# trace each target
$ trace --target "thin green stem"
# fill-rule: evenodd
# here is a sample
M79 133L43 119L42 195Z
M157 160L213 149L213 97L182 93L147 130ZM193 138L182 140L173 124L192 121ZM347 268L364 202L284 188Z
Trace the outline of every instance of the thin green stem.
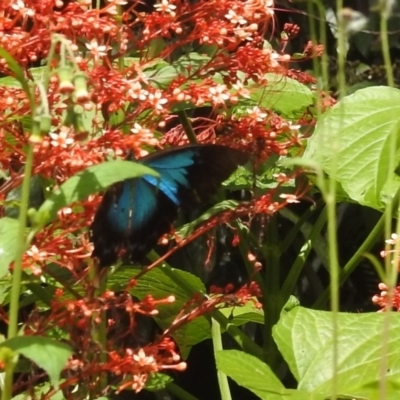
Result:
M337 400L338 384L337 370L338 368L338 323L339 301L339 270L337 231L336 204L336 187L337 189L336 175L338 164L337 150L340 142L340 134L332 145L332 159L331 163L332 167L331 175L328 182L328 191L323 194L327 205L328 227L328 243L330 278L330 289L332 320L332 332L333 342L332 367L333 371L331 396L332 400ZM338 72L337 77L339 96L341 100L345 95L346 91L345 68L346 42L347 38L345 32L345 28L343 18L338 18ZM342 13L343 7L343 0L336 0L336 9L338 13ZM339 107L342 114L341 122L344 118L344 107Z
M280 360L280 354L276 344L272 336L272 327L279 321L281 310L284 304L280 291L280 259L281 255L279 245L278 224L277 219L278 215L276 214L267 221L265 237L266 237L266 242L261 250L265 261L264 276L264 283L266 288L263 294L264 324L264 351L266 355L266 359L269 366L274 369Z
M167 389L169 393L173 394L173 395L181 400L198 400L198 399L174 383L172 382L168 384L167 383L166 389Z
M380 16L380 36L382 49L382 53L386 72L388 86L395 87L394 77L390 53L389 39L388 34L388 17L385 11L386 4L386 0L380 0L381 11Z
M55 39L54 35L52 38L50 47L48 55L48 60L47 64L45 68L43 79L43 86L47 91L48 89L51 76L51 62L54 57L55 51L55 47L58 40ZM64 51L61 51L61 54L64 54Z
M282 285L281 292L284 297L288 299L291 294L292 294L301 272L302 271L308 256L310 253L316 240L317 240L319 236L321 231L325 225L327 220L326 207L321 213L318 218L315 224L312 225L311 231L304 235L305 237L305 246L303 246L302 252L298 255L294 263L290 269L289 273L285 280L284 284ZM285 209L281 211L283 212L289 211Z
M382 344L380 356L380 368L379 391L379 399L384 400L387 398L387 381L388 361L388 357L390 333L390 323L393 312L392 311L393 297L398 275L398 263L400 252L400 241L397 241L393 252L388 253L386 256L385 263L386 265L386 259L389 259L389 269L386 270L386 282L388 295L387 302L387 306L385 310L385 315L383 324L382 339ZM397 213L396 233L400 234L400 211L398 208Z
M315 210L317 208L313 205L308 208L308 210L299 218L292 213L286 208L280 209L279 213L291 221L295 224L294 226L282 241L280 244L280 251L283 255L292 244L298 234L302 229L303 226L309 219ZM289 217L293 214L293 218Z
M319 41L326 49L326 28L325 11L323 6L319 0L315 0L311 1L307 1L307 9L309 18L310 34L311 38L314 43L318 43L315 24L315 21L313 4L317 7L318 11L319 29ZM325 90L328 86L329 81L328 68L328 56L326 51L324 51L321 56L321 64L316 56L313 59L313 70L316 77L322 77L322 85L318 88L321 90ZM317 111L318 115L321 113L321 108L318 103ZM318 96L317 100L319 103L322 99Z
M181 123L190 143L193 144L197 144L198 142L197 138L189 119L186 113L183 109L182 111L178 111L177 114Z
M239 242L238 246L244 263L247 271L248 276L255 280L255 281L259 286L262 292L262 293L266 293L266 286L259 273L254 271L254 266L248 259L249 244L248 243L241 227L239 223L235 222L234 225L237 229L236 230L239 238Z
M387 81L389 87L395 87L389 44L388 33L388 16L386 13L386 5L387 1L379 0L380 12L380 36L384 63L386 71ZM379 394L380 399L386 399L387 385L388 346L389 340L390 321L392 312L390 306L388 306L385 313L382 336L382 343L380 369ZM398 274L397 269L400 243L397 241L394 252L388 252L385 258L386 282L388 289L388 305L392 304L394 288L395 288ZM397 132L394 130L390 136L390 149L388 171L394 171L396 159L397 139ZM392 227L393 211L394 211L393 204L394 200L388 196L387 203L387 209L392 212L385 213L385 233L386 239L390 237ZM393 174L390 174L387 183L389 186L393 179ZM400 232L400 222L397 218L397 226L396 233ZM389 250L389 244L386 244L386 250ZM396 214L399 218L399 209Z
M219 323L213 318L211 322L212 325L211 332L214 351L214 357L217 351L223 350L221 331ZM217 369L217 374L218 380L221 396L221 400L230 400L232 399L231 395L227 376L221 371Z
M29 204L30 181L33 162L33 146L29 145L24 173L24 177L22 185L21 205L19 217L19 224L18 239L15 262L13 272L13 285L11 290L10 313L10 317L8 331L8 339L12 338L17 335L18 317L18 309L22 271L22 258L26 248L26 234L27 212Z
M387 214L391 215L392 211L387 207L385 212L378 221L373 229L356 252L346 264L341 271L339 279L339 284L343 284L348 278L362 259L366 253L370 250L380 237L384 231ZM319 298L313 305L313 308L320 309L325 305L329 298L329 289L326 289ZM400 191L398 191L393 199L392 210L394 207L398 207L400 195Z
M107 340L107 326L106 311L103 310L99 315L93 315L93 338L100 346L101 351L100 352L99 359L100 363L105 363L107 360L106 344ZM108 277L107 273L105 273L100 281L100 283L98 291L99 295L103 294L106 290ZM107 377L105 374L101 374L100 379L100 393L107 385ZM94 321L98 318L100 319L100 323L98 324Z
M22 259L27 245L26 238L27 213L29 205L30 182L33 163L33 146L31 143L28 147L27 157L24 172L24 177L22 187L21 203L19 217L19 225L18 238L16 250L16 256L14 265L10 301L8 334L7 338L11 339L17 336L18 328L18 316L22 274ZM2 400L7 400L11 399L12 393L12 388L13 374L15 366L15 362L9 362L6 366L4 388L2 394Z

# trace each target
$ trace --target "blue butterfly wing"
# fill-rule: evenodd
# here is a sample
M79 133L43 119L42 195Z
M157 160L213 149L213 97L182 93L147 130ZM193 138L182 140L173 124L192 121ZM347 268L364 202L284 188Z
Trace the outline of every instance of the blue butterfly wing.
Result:
M172 201L177 205L185 207L190 207L200 201L206 201L215 191L224 180L228 178L238 165L244 164L248 159L248 155L240 151L225 146L217 145L190 145L151 154L140 161L147 166L157 171L161 175L159 180L151 176L144 176L143 179L155 186L160 190Z
M164 157L156 159L146 163L145 165L155 170L160 174L160 178L158 179L153 176L146 175L142 178L154 186L159 188L167 197L177 205L180 205L179 190L181 187L186 188L190 188L190 184L188 178L189 168L194 165L196 152L191 148L184 151L165 155Z
M135 229L137 229L144 225L155 211L157 204L157 199L154 186L141 179L130 179L122 182L122 189L119 196L108 210L107 217L113 230L124 233L127 237Z
M139 161L155 170L161 175L159 179L152 176L146 175L139 179L132 179L117 183L108 189L97 211L91 227L91 238L94 244L93 256L98 258L100 267L105 267L113 264L124 252L126 260L142 262L149 250L154 247L161 236L169 231L177 215L179 207L189 207L197 201L206 201L215 191L221 182L226 179L240 164L244 164L249 159L247 155L239 151L220 145L189 145L150 154Z
M94 249L92 256L98 258L100 267L106 267L112 265L121 257L126 260L142 262L147 253L157 242L159 238L171 228L172 221L176 218L177 206L153 185L143 179L131 179L114 185L106 192L98 209L91 227L91 238L94 244Z

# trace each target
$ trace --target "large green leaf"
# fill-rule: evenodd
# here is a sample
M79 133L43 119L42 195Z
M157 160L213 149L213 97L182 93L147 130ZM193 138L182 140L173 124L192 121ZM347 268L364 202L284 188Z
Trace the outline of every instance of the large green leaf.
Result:
M264 75L268 82L262 87L255 85L254 86L257 90L251 89L251 99L258 103L261 108L272 109L288 117L290 117L303 110L307 107L313 104L314 96L311 90L305 85L291 78L288 78L278 74L270 73Z
M334 374L333 367L333 346L332 313L328 312L311 310L300 307L296 307L288 312L283 312L280 320L273 330L273 336L291 371L298 381L298 388L313 393L322 393L326 398L331 395ZM384 351L383 338L383 330L385 315L381 313L367 313L361 314L339 313L337 317L338 329L338 365L336 373L338 395L372 399L379 398L379 385L382 380L381 370ZM386 371L387 387L386 400L397 399L400 387L400 354L398 349L400 338L400 315L393 313L390 317L390 326L387 347Z
M153 269L138 279L137 285L131 290L131 294L141 299L150 294L156 299L162 299L172 295L175 297L175 302L168 304L162 304L158 306L159 314L154 318L162 329L168 329L176 317L182 310L184 306L193 296L187 292L178 281L184 281L186 286L190 286L192 293L205 293L205 289L204 285L199 278L187 272L165 266ZM175 332L173 336L179 346L183 358L185 358L192 346L210 337L210 325L208 321L205 317L200 317L184 325ZM132 277L133 277L141 270L133 268L126 268L110 276L109 281L110 286L115 290L121 290ZM171 278L171 272L175 279Z
M5 341L0 344L0 348L8 348L15 352L24 356L34 362L41 368L47 372L53 385L57 387L59 380L60 374L72 352L70 347L53 339L36 336L20 336Z
M224 350L216 352L216 358L217 368L228 376L241 386L245 387L254 393L262 399L267 400L280 400L284 399L301 400L323 399L323 396L319 396L308 393L304 391L290 389L286 389L273 372L268 365L264 363L255 357L240 351L234 350Z
M308 142L304 157L318 162L328 175L334 174L343 189L351 199L361 204L378 209L383 209L386 195L393 195L400 186L400 181L389 168L389 159L391 147L391 135L396 134L398 147L399 142L400 124L399 114L400 110L400 90L387 87L373 87L360 90L344 99L327 112L319 121L313 135ZM392 187L387 186L387 180L389 175L393 176ZM397 162L400 162L400 154L397 146L396 152Z
M19 224L18 220L6 217L0 219L0 278L7 274L10 263L14 261L16 254L18 240Z
M127 179L134 178L147 174L158 176L154 171L144 165L128 161L117 160L99 164L88 168L72 177L62 184L59 189L55 190L39 209L37 217L39 223L44 224L54 219L57 212L62 208L72 203L86 198L91 194L96 193L103 190L114 183Z

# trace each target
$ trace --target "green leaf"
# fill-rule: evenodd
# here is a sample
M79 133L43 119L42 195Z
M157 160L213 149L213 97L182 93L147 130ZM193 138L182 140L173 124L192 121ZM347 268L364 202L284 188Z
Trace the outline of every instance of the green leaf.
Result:
M16 87L20 88L21 86L17 79L11 76L7 76L0 78L0 84L1 86L12 87Z
M65 344L49 338L34 336L20 336L5 341L0 344L0 348L3 347L8 348L24 356L32 361L41 368L46 371L53 385L56 387L58 386L60 374L72 352L71 348Z
M35 82L36 81L43 81L44 79L45 74L49 73L48 72L48 67L46 66L43 66L39 67L32 68L29 70Z
M11 190L7 195L6 200L4 204L5 213L7 217L14 218L18 218L20 209L20 204L22 192L22 185L19 186ZM37 175L31 177L29 184L30 188L29 197L29 208L39 208L42 204L44 200L42 179Z
M36 384L34 390L35 388L35 394L36 398L47 398L53 400L65 400L65 396L64 396L62 391L60 389L49 397L49 393L54 390L53 389L50 384L51 383L47 382L43 384ZM31 394L26 393L22 393L12 397L12 400L28 400L32 399L32 398ZM100 400L100 398L95 399ZM111 399L106 399L109 400L113 400Z
M394 133L399 139L400 121L398 117L400 112L400 90L387 87L374 87L360 90L344 99L324 114L317 124L314 134L309 140L304 156L305 159L317 161L328 175L335 174L335 179L339 182L343 189L351 199L363 205L382 210L384 206L387 195L393 196L400 186L400 178L394 175L394 171L389 170L389 161L391 141L390 137ZM400 162L399 142L397 138L396 161ZM392 187L387 186L388 175L393 176Z
M171 65L168 65L160 69L155 72L146 72L146 74L149 78L157 87L162 88L167 88L173 80L177 78L180 72L176 67Z
M200 279L190 273L164 266L153 269L138 279L136 286L131 290L131 294L141 299L150 294L156 299L163 299L173 295L176 300L172 303L158 305L159 314L154 318L162 329L168 328L187 302L193 298L178 284L179 280L185 281L185 284L190 286L193 294L197 292L205 293L206 289ZM208 321L205 317L200 317L184 325L175 332L173 336L179 346L183 358L185 358L192 346L210 337L210 325ZM109 277L109 283L112 289L117 291L126 286L127 282L141 270L130 267L119 271ZM176 276L175 280L171 278L171 273Z
M251 99L258 103L261 108L272 109L288 117L293 116L307 107L313 104L314 96L311 90L305 85L291 78L288 78L278 74L270 73L265 75L267 82L267 84L261 88L260 85L253 84L255 89L252 89L250 84L251 94Z
M19 221L15 219L9 218L0 218L0 278L4 277L8 272L9 264L14 261L16 254L17 245L18 241L19 227Z
M162 389L166 387L169 383L173 382L173 379L169 376L165 374L161 373L153 373L151 374L150 374L148 379L146 382L145 388L150 391L157 391Z
M147 47L147 58L149 59L153 59L159 56L165 48L166 47L165 40L160 36L151 40Z
M198 218L182 226L176 230L176 235L182 238L186 238L202 223L208 221L211 217L224 211L233 210L237 208L239 204L236 200L226 200L217 204L209 209Z
M85 199L91 194L101 191L113 184L127 179L136 178L146 174L158 176L153 170L143 165L129 161L116 160L99 164L88 168L72 177L62 184L59 189L55 190L52 195L48 198L40 208L36 217L37 219L36 223L41 224L45 224L55 218L58 211L62 208L74 202Z
M238 384L248 389L262 399L269 400L274 400L289 399L298 400L323 399L323 396L314 396L304 391L286 389L276 376L272 371L269 366L257 358L237 350L222 350L215 353L216 358L217 368L231 378Z
M165 88L175 79L179 76L187 77L190 75L196 75L204 68L205 68L210 61L210 57L196 53L191 53L180 58L171 64L165 65L161 68L157 67L157 71L147 70L145 71L146 77L158 87ZM186 104L183 108L195 108L191 103Z
M300 307L296 307L288 312L283 312L280 320L273 330L273 336L292 373L298 381L298 388L330 397L334 373L333 368L333 346L332 313L328 312L311 310ZM384 353L383 336L384 321L387 316L383 313L368 313L358 314L340 313L337 315L338 333L337 341L338 347L338 367L336 373L337 394L354 398L367 398L372 399L379 398L379 385L382 380L381 361ZM386 372L387 385L386 400L398 399L398 392L400 384L400 354L398 350L398 344L400 340L400 315L391 313L387 347Z
M262 309L255 306L254 302L250 301L243 306L238 307L238 306L229 307L218 310L236 326L239 326L249 322L254 322L260 324L264 324L265 322L264 317L264 313Z
M201 54L196 52L192 52L179 58L174 64L180 67L182 71L188 71L192 74L201 70L209 64L211 60L210 56L206 54Z
M4 48L0 47L0 57L4 58L6 61L10 70L14 73L15 77L21 85L29 101L31 110L33 111L35 106L33 97L27 80L25 77L24 72L17 62Z

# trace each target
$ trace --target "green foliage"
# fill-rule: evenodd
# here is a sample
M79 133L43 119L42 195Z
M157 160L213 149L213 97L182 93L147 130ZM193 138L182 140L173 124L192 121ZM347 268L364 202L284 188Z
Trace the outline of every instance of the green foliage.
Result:
M250 85L250 88L253 88L257 90L251 90L251 98L254 102L256 104L267 109L272 109L290 118L292 118L314 103L314 94L307 86L291 78L284 78L278 74L269 73L264 76L267 82L265 85Z
M184 271L174 270L167 266L162 266L149 272L139 279L137 285L130 293L140 299L144 299L150 292L155 299L163 299L172 295L176 300L169 304L161 304L158 308L158 313L155 319L162 329L167 329L171 324L182 309L183 310L186 303L190 301L194 293L206 293L204 285L200 279L189 273ZM192 346L210 337L210 325L205 317L200 317L180 327L173 336L178 344L183 357L186 358ZM119 284L123 287L132 276L135 270L130 267L119 271L110 278L109 282L112 288L117 289ZM189 293L183 286L178 283L183 280L190 289Z
M332 382L336 378L338 394L358 398L379 398L379 384L384 378L389 383L387 389L387 399L395 399L398 394L398 386L400 369L400 358L397 350L399 338L399 329L400 319L398 315L390 315L371 313L358 314L340 313L337 316L338 331L335 337L332 328L332 313L313 310L300 307L296 307L287 313L283 313L279 322L274 328L273 334L279 348L297 381L299 389L308 391L313 394L321 395L325 398L331 396ZM338 362L336 371L333 370L333 343L337 339ZM387 341L384 345L382 341L384 333L383 327L387 318L389 325ZM382 374L382 354L385 358L385 375Z
M146 389L150 391L156 391L164 388L170 383L174 380L169 376L165 374L157 373L153 374L151 374L147 382L146 383Z
M222 371L240 385L247 388L257 395L261 399L285 399L285 392L290 394L291 390L286 390L280 381L273 372L266 364L254 357L236 350L224 350L216 353L216 361L218 369Z
M0 221L0 279L8 273L8 269L11 262L14 261L16 252L17 240L19 228L19 224L17 220L10 218L1 218Z
M262 399L378 398L384 384L387 399L397 398L400 385L399 318L389 313L339 313L339 287L383 231L382 218L342 270L336 231L337 227L336 208L338 199L388 212L386 234L391 232L393 199L400 189L399 90L385 87L366 88L344 98L322 115L311 116L310 110L318 107L323 94L315 94L311 87L280 73L285 43L265 67L258 59L244 63L237 53L251 49L260 56L260 43L242 40L226 49L217 42L198 46L201 37L192 38L190 44L160 30L144 35L123 55L120 36L112 37L124 21L122 14L111 18L113 28L106 32L113 49L83 46L79 37L72 50L71 38L55 35L44 67L29 68L0 48L0 56L7 63L9 76L0 77L0 89L20 94L4 107L1 144L7 151L0 172L5 217L0 218L0 317L10 325L0 345L0 358L6 371L2 400L10 400L14 373L26 372L17 361L18 356L44 370L50 382L39 384L32 380L37 396L59 398L60 377L76 398L91 398L120 389L158 391L165 388L184 400L194 398L178 387L178 372L170 376L153 370L182 369L193 347L212 337L217 369ZM58 211L70 205L75 214L82 213L82 203L115 183L157 173L131 161L112 160L92 166L93 161L137 149L154 150L160 144L218 140L251 153L251 163L239 169L221 186L218 201L178 217L172 258L162 264L154 252L148 255L149 263L159 260L160 265L147 269L125 266L99 271L90 254L92 250L87 229L93 214L84 212L81 219L57 220ZM246 277L218 293L208 294L208 285L192 272L200 264L204 271L220 268L221 252L228 258L226 275L236 268L246 269ZM142 334L134 313L155 319L159 330L142 345L125 345L124 338ZM74 132L74 147L51 140L61 127ZM293 293L306 303L323 306L331 296L331 312L299 307ZM239 350L217 349L219 331ZM302 196L312 200L307 210L299 210L289 204ZM309 172L311 189L307 193L297 163ZM70 346L47 337L33 335L40 322L40 330L69 342ZM36 205L32 195L34 181L45 201ZM71 154L82 159L86 167L72 169ZM229 399L229 387L220 380L221 399ZM72 354L83 364L76 368L66 363ZM47 166L49 153L60 164ZM8 163L7 156L15 151L16 164ZM398 250L387 265L397 265ZM43 323L51 314L53 323L43 329ZM287 367L296 380L295 385L288 380ZM226 29L233 29L225 14ZM84 158L93 151L97 158ZM237 27L227 37L233 40ZM273 49L264 39L264 49ZM98 139L112 133L103 143ZM29 107L22 108L25 97ZM64 84L63 92L55 83Z
M119 181L138 177L147 174L152 175L157 177L157 173L145 166L128 161L116 160L118 161L111 161L93 166L72 177L55 190L52 194L42 205L38 211L33 217L33 222L39 225L43 225L53 220L60 209L69 205L74 202L86 199L89 195L100 191Z
M335 339L332 328L332 316L330 312L317 311L300 307L295 307L288 311L284 311L278 324L274 327L273 336L292 373L298 382L297 389L286 389L270 368L266 364L254 357L236 350L217 351L216 358L218 368L242 386L246 387L262 399L327 399L332 393L332 380L337 378L337 392L340 398L359 398L374 399L379 397L380 384L384 378L387 383L386 399L397 399L399 387L400 360L397 349L400 320L397 315L391 315L388 320L389 324L387 348L382 342L384 321L389 316L374 313L360 314L338 313L339 330ZM333 342L338 339L338 363L337 370L333 372ZM384 351L386 359L385 364L386 375L382 378L382 355Z
M5 349L9 349L17 354L22 355L36 363L41 368L47 372L53 385L58 388L58 385L61 371L63 370L68 359L72 353L72 349L67 345L54 340L54 339L36 336L22 336L6 340L0 343L0 357L7 366L6 360L2 357Z
M398 136L400 129L398 116L400 111L399 103L400 99L400 90L386 87L372 87L360 90L344 99L325 113L317 124L314 134L308 141L303 159L317 161L326 174L335 178L349 198L353 201L376 209L383 210L387 201L388 196L393 197L400 186L400 180L393 169L389 169L393 134L395 138L396 152L395 167L400 163L400 150Z

